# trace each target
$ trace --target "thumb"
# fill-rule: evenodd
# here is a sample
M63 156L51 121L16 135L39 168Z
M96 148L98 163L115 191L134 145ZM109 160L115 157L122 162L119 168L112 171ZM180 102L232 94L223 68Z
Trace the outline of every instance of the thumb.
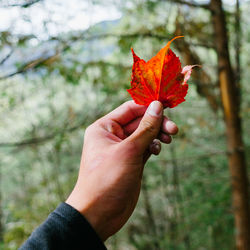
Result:
M131 136L130 135L127 139L134 144L136 148L139 152L137 153L142 153L142 155L156 137L158 136L160 129L163 117L163 107L160 101L153 101L149 106L144 115L138 127Z

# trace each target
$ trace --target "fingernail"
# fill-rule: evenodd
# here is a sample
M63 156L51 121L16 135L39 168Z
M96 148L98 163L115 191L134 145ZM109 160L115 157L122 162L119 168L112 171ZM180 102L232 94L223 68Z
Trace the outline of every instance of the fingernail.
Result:
M162 104L158 101L152 101L147 110L147 114L148 113L153 116L160 117L158 116L162 116L163 110Z

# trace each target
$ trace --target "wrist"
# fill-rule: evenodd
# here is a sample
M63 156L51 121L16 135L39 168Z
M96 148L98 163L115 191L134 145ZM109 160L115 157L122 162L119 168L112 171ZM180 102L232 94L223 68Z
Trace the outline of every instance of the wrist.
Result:
M78 194L73 191L65 202L77 210L78 212L82 214L92 227L103 242L107 239L107 237L103 228L104 223L100 220L100 216L98 215L98 211L95 210L89 203L84 201L83 197L78 195Z

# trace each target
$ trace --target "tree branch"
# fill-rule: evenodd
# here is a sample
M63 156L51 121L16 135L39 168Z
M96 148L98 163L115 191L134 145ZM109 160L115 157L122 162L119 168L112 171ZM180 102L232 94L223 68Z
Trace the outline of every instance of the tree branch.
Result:
M32 145L39 144L46 142L53 139L54 138L58 135L60 134L73 132L83 126L86 122L85 120L80 123L72 127L67 128L58 132L58 131L42 137L35 137L21 141L17 142L12 142L0 143L0 147L17 147L28 146Z
M72 37L72 41L77 41L81 39L83 39L86 41L97 39L99 39L111 37L124 39L139 38L139 37L144 38L155 38L161 40L169 40L173 38L173 35L162 35L150 32L139 33L121 34L115 34L109 33L103 34L99 34L91 36L85 37L85 34L83 34L78 36ZM193 46L197 46L204 47L210 49L215 49L215 45L207 43L199 43L191 42L190 40L189 44ZM52 40L55 40L57 38L52 38Z
M17 7L26 8L30 7L30 6L42 1L44 0L30 0L28 1L23 3L9 4L0 6L2 8L6 8Z
M15 72L9 74L4 76L0 77L0 81L5 79L9 78L18 74L26 73L29 70L37 68L43 64L45 64L49 61L52 60L58 56L60 55L58 54L57 54L40 61L32 61L27 64L23 65L25 66L20 67L20 69ZM86 65L86 67L91 66L98 66L102 65L109 66L113 67L120 68L127 70L131 68L130 66L124 65L120 63L113 63L101 60L97 61L90 61L85 64L82 63L81 65Z
M12 54L13 54L14 50L13 48L0 62L0 66L1 65L5 63L5 61L7 61Z
M74 126L63 128L62 127L59 131L53 132L47 135L39 137L35 137L27 139L17 142L4 142L0 143L0 147L6 147L4 148L13 147L20 147L34 145L43 143L53 139L57 136L61 134L70 133L75 131L79 129L85 125L86 124L92 122L92 120L90 120L88 116L80 122ZM95 117L99 118L102 114L103 116L103 110L101 107L96 113Z
M172 36L166 35L160 35L149 32L147 33L143 33L121 34L113 34L109 33L105 34L101 34L85 37L84 38L85 34L80 35L78 36L74 36L71 38L71 42L64 46L61 50L56 52L54 55L44 58L39 58L35 60L33 60L23 65L16 71L12 73L2 76L0 76L0 81L25 72L31 69L37 68L50 60L55 58L71 47L74 43L82 39L86 41L88 41L97 39L101 39L109 37L113 37L125 39L133 38L144 37L156 38L160 40L169 40L173 37ZM207 48L214 48L214 45L210 44L196 43L189 42L189 45L206 47ZM52 36L51 40L61 40L53 37Z
M15 75L23 73L31 69L37 68L43 64L53 59L56 59L59 55L62 52L55 52L57 53L53 55L45 58L39 58L35 60L33 60L23 65L16 71L12 73L2 76L0 76L0 81L15 76Z
M201 8L205 9L210 10L210 5L208 4L202 4L198 3L195 1L179 0L162 0L160 1L166 2L170 2L183 5L188 5L186 6L197 8Z

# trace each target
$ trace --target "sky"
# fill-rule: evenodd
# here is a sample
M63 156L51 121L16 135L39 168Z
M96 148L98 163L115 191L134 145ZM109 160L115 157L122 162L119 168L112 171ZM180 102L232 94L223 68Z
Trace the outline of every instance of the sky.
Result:
M29 34L31 33L43 39L42 35L48 34L54 36L62 32L67 32L73 30L83 30L96 23L106 20L112 20L120 18L121 14L114 6L108 5L93 5L91 0L44 0L43 2L35 4L27 9L17 7L5 8L0 8L0 31L11 29L13 33Z
M103 5L93 5L93 0L44 0L40 3L38 3L26 9L17 7L5 8L0 8L0 31L7 30L12 30L13 33L22 34L34 34L39 39L45 39L50 36L55 36L60 33L75 30L84 30L96 23L106 20L114 20L120 18L123 14L113 5L107 3L111 1L103 1ZM230 5L235 4L236 0L223 0L223 2ZM0 4L12 2L5 0L0 0ZM197 0L197 2L206 2L209 0ZM247 0L241 0L241 2L245 2ZM13 2L19 2L17 1L11 1Z

